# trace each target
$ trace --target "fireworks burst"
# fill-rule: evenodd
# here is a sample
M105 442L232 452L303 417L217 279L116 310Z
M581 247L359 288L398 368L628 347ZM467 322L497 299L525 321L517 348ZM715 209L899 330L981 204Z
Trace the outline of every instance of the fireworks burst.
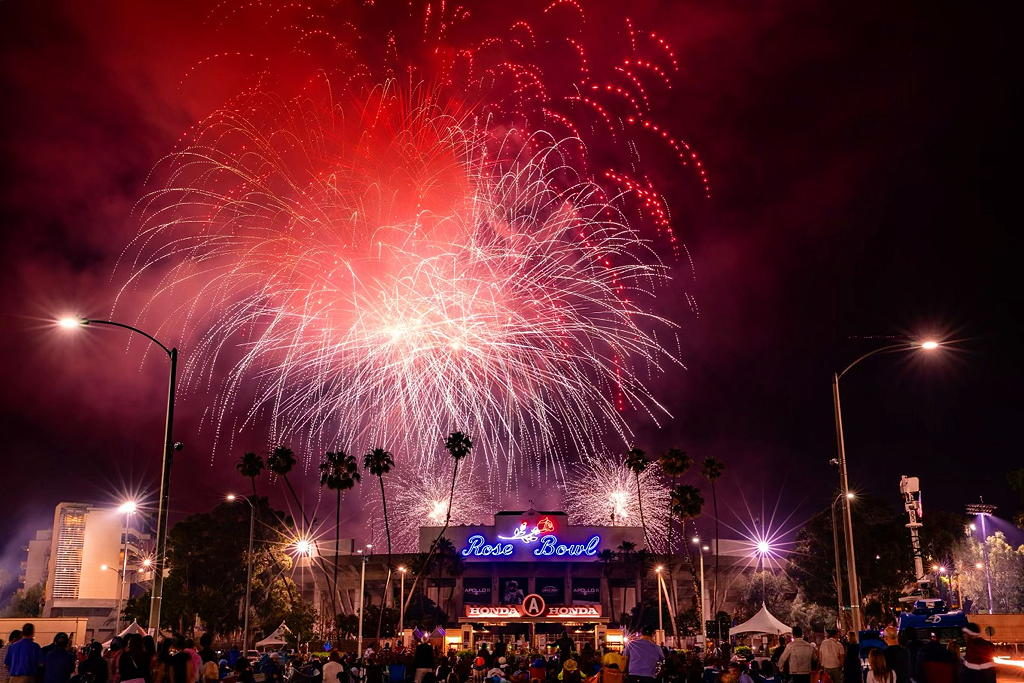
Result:
M450 463L439 459L425 466L408 464L404 467L398 466L385 478L385 487L391 493L388 497L388 511L394 552L419 552L419 527L439 527L445 523L451 484ZM488 524L492 522L493 508L488 488L469 467L460 467L456 481L451 513L451 525ZM363 492L365 504L371 511L373 547L382 551L386 548L381 502L378 494L371 495L368 490Z
M318 74L296 98L277 98L264 87L253 88L188 131L182 149L166 158L155 174L163 183L140 202L141 231L123 260L130 273L126 288L145 285L158 291L147 310L193 339L182 381L194 391L213 392L206 415L218 434L269 424L269 441L295 443L307 454L338 446L353 452L378 443L424 468L432 466L442 435L457 429L471 433L501 492L522 480L563 479L567 454L606 451L605 438L629 441L628 411L667 414L647 386L650 377L676 361L663 347L675 326L650 311L651 300L667 276L643 228L649 224L678 251L666 203L650 179L616 167L594 170L585 140L599 134L637 166L635 130L654 137L682 163L694 165L706 188L706 174L689 145L650 119L651 99L659 88L670 87L677 60L664 39L626 25L630 49L605 82L597 78L578 37L557 37L577 66L569 91L561 93L549 82L539 56L555 49L535 25L519 19L501 36L459 42L451 36L470 21L470 11L441 2L409 3L409 15L374 37L355 29L393 18L393 8L371 20L336 13L375 10L372 2L361 8L291 4L276 9L257 3L219 5L214 20L227 23L250 11L269 13L265 23L290 35L297 51L332 63L331 73ZM576 2L546 4L544 15L580 11ZM368 44L385 46L380 59L364 59ZM400 75L419 85L398 86Z
M564 502L572 523L583 525L640 527L641 521L636 475L626 467L624 459L611 456L601 456L582 460L565 483ZM658 463L653 461L639 477L640 493L643 499L644 518L654 549L663 548L667 540L670 521L670 492Z

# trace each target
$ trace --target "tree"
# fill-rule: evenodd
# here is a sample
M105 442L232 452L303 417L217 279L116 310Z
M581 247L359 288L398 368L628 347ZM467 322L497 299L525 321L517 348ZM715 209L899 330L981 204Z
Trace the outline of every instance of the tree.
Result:
M382 607L387 607L390 591L390 586L392 575L392 542L388 517L387 500L385 493L383 478L385 474L389 473L394 464L393 455L383 448L374 448L364 455L364 469L378 478L383 510L387 551L387 575L382 603ZM379 641L383 621L384 614L383 608L379 615L376 636Z
M446 532L450 524L452 506L459 463L469 455L473 447L472 438L461 432L453 432L445 439L445 447L453 461L453 472L444 525L439 533L432 543L423 567L423 571L429 571L432 558L436 552L438 544ZM405 607L407 611L422 573L418 571L415 576L409 594L406 599Z
M717 608L720 555L719 551L720 533L719 528L720 524L717 500L716 482L722 475L725 469L725 464L713 457L708 456L704 460L702 466L702 476L711 484L714 518L715 554L715 563L713 589L712 611L717 612Z
M236 464L236 468L243 477L249 478L251 482L252 494L255 498L256 492L255 480L260 475L264 468L264 463L262 457L255 453L248 452L243 454Z
M266 468L283 480L290 495L297 508L306 522L302 504L297 495L288 477L288 475L297 462L293 451L289 448L283 445L275 448L268 454L266 461Z
M161 613L164 627L170 626L183 632L199 619L216 634L230 634L241 628L241 612L239 607L244 599L247 578L245 558L249 537L238 530L248 526L250 508L225 503L217 506L209 512L192 515L174 525L168 535L167 555L170 572L166 580ZM255 516L252 593L255 622L266 630L273 629L283 620L298 633L312 613L312 606L302 600L300 593L289 575L293 564L282 540L291 537L292 520L283 513L273 509L264 497L250 498ZM148 594L128 601L124 614L146 625L150 598Z
M10 618L32 618L41 616L44 599L44 589L43 584L37 584L15 592L10 598L3 611L3 616Z
M361 478L355 457L347 454L340 450L325 453L325 459L319 464L320 478L320 484L335 492L336 496L335 519L335 539L333 577L331 589L332 608L337 615L337 594L340 546L340 529L341 495L343 491L352 489Z
M689 485L677 484L670 490L670 511L673 519L679 520L680 526L685 532L686 521L696 519L702 512L704 501L702 494L695 486ZM700 598L703 587L698 585L698 577L697 572L693 570L693 559L688 549L685 554L692 578L695 598L701 604ZM706 614L701 616L706 619ZM701 552L699 546L697 552Z
M670 478L670 484L673 489L679 485L681 477L692 467L693 459L684 451L677 448L669 448L661 458L662 471ZM675 526L670 521L667 552L672 555L675 551L673 544L673 530ZM680 533L685 538L685 518L681 523ZM673 521L678 518L671 509L670 511Z
M646 470L650 463L650 461L644 451L634 446L626 454L626 466L634 474L635 478L637 493L637 499L644 538L647 548L651 550L651 545L647 529L643 505L643 498L640 487L640 475Z
M999 613L1018 613L1024 611L1024 545L1016 548L1007 543L1005 534L997 530L984 541L987 546L989 575L991 580L992 604L990 609L986 579L984 547L980 541L972 537L964 538L953 551L953 564L959 590L963 599L972 601L975 611L979 609Z
M1010 471L1007 475L1007 482L1011 490L1014 491L1017 497L1017 503L1018 509L1014 519L1015 524L1024 530L1024 467Z

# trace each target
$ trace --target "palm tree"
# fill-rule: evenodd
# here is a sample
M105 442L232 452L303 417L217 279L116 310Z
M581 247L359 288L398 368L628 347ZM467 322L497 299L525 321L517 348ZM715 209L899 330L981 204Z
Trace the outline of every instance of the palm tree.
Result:
M264 468L264 463L262 457L255 453L249 452L243 454L236 464L236 468L240 473L244 477L250 478L252 489L252 494L255 498L256 494L255 478L260 475Z
M643 500L640 487L640 483L639 476L649 467L650 461L644 451L634 446L626 454L626 467L634 473L635 477L637 493L637 499L642 528L646 546L650 549L651 545L647 530L643 507Z
M666 548L669 583L671 587L671 600L670 611L674 614L679 603L675 576L675 563L676 553L674 533L678 527L682 538L686 537L686 527L685 520L677 526L677 517L673 513L672 506L670 498L669 511L668 534ZM669 448L660 459L662 470L670 479L670 490L679 485L680 479L693 466L693 459L684 451L677 448ZM689 574L693 575L692 566L692 558L688 550L684 555L686 564L691 570Z
M636 551L636 544L629 541L623 541L617 548L617 556L627 575L627 577L633 567ZM621 626L625 628L627 615L625 611L627 585L624 580L622 586L622 590L620 606L622 612L617 620Z
M337 615L336 597L337 593L340 545L340 523L341 491L352 489L361 479L355 457L347 454L340 449L335 452L326 452L324 461L319 466L321 486L325 486L336 493L335 540L332 599L332 608Z
M394 465L393 455L386 450L378 447L371 450L364 455L363 468L378 479L382 501L387 550L387 577L377 627L376 637L379 642L384 610L387 606L392 575L392 546L383 476L389 472Z
M444 525L439 533L432 543L423 569L427 570L430 566L433 556L436 552L438 544L446 532L450 524L455 485L460 461L469 455L473 447L472 438L461 432L453 432L445 439L445 447L453 461L453 472ZM417 572L406 600L405 608L408 608L420 577L421 572Z
M702 466L702 475L711 485L714 516L715 554L715 564L712 606L712 613L717 615L718 584L719 576L719 544L720 540L719 527L719 517L715 482L723 473L725 469L725 464L713 457L705 457Z
M614 621L615 615L613 593L611 589L611 581L616 555L614 551L606 548L598 553L598 559L602 566L602 571L607 585L608 605L608 613Z

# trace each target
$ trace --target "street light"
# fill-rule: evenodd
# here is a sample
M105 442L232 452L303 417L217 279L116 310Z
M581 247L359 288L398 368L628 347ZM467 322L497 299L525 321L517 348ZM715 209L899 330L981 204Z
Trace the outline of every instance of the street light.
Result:
M839 382L841 378L862 361L877 354L916 350L934 351L940 347L940 341L925 340L920 342L904 341L874 349L858 357L841 371L833 373L832 390L838 456L837 463L839 470L841 491L849 491L849 486L843 429ZM856 570L850 499L846 497L843 501L843 519L851 612L854 630L859 632L863 626L861 611L859 589Z
M166 540L173 451L183 449L183 444L173 441L173 425L178 351L176 347L168 347L151 335L135 327L120 322L64 316L56 322L63 329L74 330L90 325L102 325L119 327L143 336L156 345L167 354L169 362L168 398L167 400L160 490L158 506L156 532L156 565L153 575L153 583L148 628L151 635L159 633L166 558Z
M692 543L698 546L699 563L700 585L701 594L700 599L700 623L701 633L704 634L706 629L707 611L707 599L704 572L704 552L709 548L706 546L701 546L701 539L696 536L692 538Z
M992 594L989 553L986 518L992 515L997 508L995 505L988 504L984 503L983 499L979 498L979 503L967 504L966 509L967 514L974 514L980 521L981 534L982 536L981 541L989 614L994 613ZM970 528L975 531L976 527L973 523Z
M122 568L118 585L118 590L117 609L115 621L115 635L120 632L121 620L122 616L125 585L125 578L127 574L127 569L129 550L129 544L128 539L131 516L137 511L139 505L134 501L130 500L122 503L118 508L118 512L125 515L124 531L122 540L123 546L123 555Z
M658 599L658 644L661 645L664 641L663 617L662 596L662 574L664 567L659 565L654 568L654 570L657 576L658 588L657 587Z
M254 528L255 507L250 499L246 496L237 496L234 494L227 494L226 499L229 503L240 499L245 501L250 506L250 519L248 545L247 566L247 579L244 608L243 627L243 653L248 653L249 623L249 617L251 601L252 570L253 554Z
M399 626L399 632L404 645L404 626L405 588L404 588L407 569L404 565L401 565L396 568L400 575L400 603Z
M838 530L836 522L836 505L844 496L842 492L835 497L830 507L832 527L835 568L836 573L835 577L837 593L837 626L842 629L843 597L842 575L838 536ZM852 491L845 492L845 498L852 501L856 496Z

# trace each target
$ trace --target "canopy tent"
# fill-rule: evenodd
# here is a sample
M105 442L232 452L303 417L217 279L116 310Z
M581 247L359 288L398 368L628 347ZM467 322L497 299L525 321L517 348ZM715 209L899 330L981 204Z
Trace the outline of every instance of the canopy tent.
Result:
M782 622L769 612L764 602L761 609L755 615L745 622L731 628L729 632L730 636L747 633L762 633L776 635L788 634L792 632L791 628Z
M286 624L283 621L269 636L255 643L255 648L260 648L281 646L286 644L285 636L292 633Z
M134 620L128 627L118 634L118 637L123 638L129 634L136 633L143 636L147 635L147 631L138 624L137 620ZM104 649L108 649L112 642L113 638L110 639L102 644Z

